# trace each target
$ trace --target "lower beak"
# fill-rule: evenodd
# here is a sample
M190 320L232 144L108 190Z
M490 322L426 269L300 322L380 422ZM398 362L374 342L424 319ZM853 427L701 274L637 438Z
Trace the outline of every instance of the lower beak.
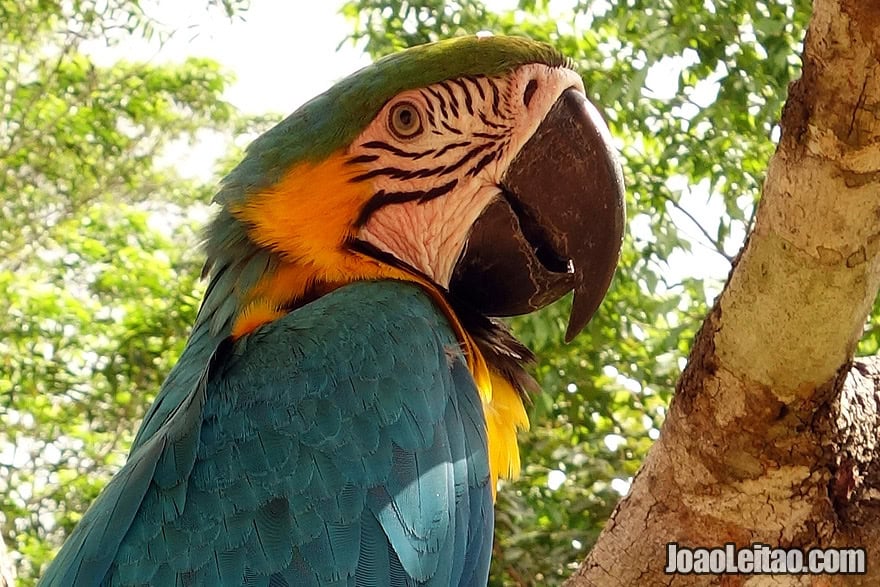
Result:
M489 205L474 225L450 281L450 295L467 300L475 309L488 316L509 316L529 313L545 306L573 290L574 296L566 337L567 343L588 323L607 292L619 258L625 219L624 189L621 169L607 127L596 109L579 90L568 89L558 99L531 138L515 157L501 181L503 197Z

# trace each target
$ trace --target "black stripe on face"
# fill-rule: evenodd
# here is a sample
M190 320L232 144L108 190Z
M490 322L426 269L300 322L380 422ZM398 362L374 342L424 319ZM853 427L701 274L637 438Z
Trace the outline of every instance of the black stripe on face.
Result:
M473 132L472 136L485 139L492 140L499 140L504 138L505 134L496 134L481 132Z
M490 78L485 78L492 90L492 108L493 114L497 117L501 118L500 108L499 110L500 102L500 93L498 88L494 81Z
M451 111L454 118L459 118L459 103L452 88L450 87L448 83L444 81L439 84L449 95L449 102Z
M418 91L422 97L427 109L429 118L432 126L437 126L437 115L433 101L429 95L423 90Z
M393 179L404 180L415 179L446 175L455 171L479 154L495 144L487 142L480 145L470 150L456 162L448 166L443 166L410 170L406 170L395 167L387 167L371 170L353 177L350 181L357 182L383 176Z
M489 120L487 116L481 111L479 115L482 122L487 126L494 129L504 129L508 128L505 125L496 123Z
M473 109L473 103L471 94L469 89L466 83L462 80L457 78L452 80L452 82L459 86L462 90L464 97L466 110L467 110L469 115L473 116L475 113Z
M358 182L374 178L375 177L386 176L393 179L410 179L420 172L412 172L393 167L383 167L385 168L374 169L358 175L351 179L352 182Z
M461 142L455 143L450 143L446 145L434 154L433 157L435 159L440 157L450 150L455 148L459 148L466 147L471 145L471 141L465 141Z
M375 161L379 159L379 155L369 154L364 154L352 158L347 160L345 163L347 165L363 163L369 163Z
M392 266L406 271L420 277L428 283L433 281L424 273L405 262L367 242L356 238L349 238L347 241L347 247L351 250L380 261Z
M429 149L425 151L415 152L406 151L392 145L383 141L370 141L361 145L363 148L384 150L397 156L416 160L433 153L435 149ZM376 157L372 160L378 159L378 156L366 155L354 158L357 159L369 156Z
M429 112L433 115L434 113L434 107L431 99L427 96L423 90L420 93L424 99L424 101Z
M443 122L442 120L442 125L445 129L454 134L458 135L462 135L463 133L458 129L450 125L444 120Z
M425 88L433 97L437 99L443 118L448 118L448 114L447 109L446 102L441 93L437 91L429 87Z
M499 150L495 150L483 156L466 174L467 176L474 177L484 168L490 163L495 160L500 152Z
M458 180L454 179L447 183L428 190L419 190L404 192L385 192L383 189L378 192L369 200L361 211L355 222L355 227L360 228L366 224L373 213L387 205L400 204L412 201L418 201L418 203L424 203L446 194L456 187Z
M455 163L444 169L443 174L451 173L461 167L470 160L493 145L490 143L484 143L472 149Z
M484 90L481 83L480 84L481 79L468 76L468 77L463 78L475 85L481 101L485 101L486 98Z

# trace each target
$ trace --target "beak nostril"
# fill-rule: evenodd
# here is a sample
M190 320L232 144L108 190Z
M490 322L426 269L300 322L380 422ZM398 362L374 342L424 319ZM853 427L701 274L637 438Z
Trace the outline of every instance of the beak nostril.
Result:
M538 85L537 80L533 79L528 82L523 95L523 102L526 107L528 107L537 89Z

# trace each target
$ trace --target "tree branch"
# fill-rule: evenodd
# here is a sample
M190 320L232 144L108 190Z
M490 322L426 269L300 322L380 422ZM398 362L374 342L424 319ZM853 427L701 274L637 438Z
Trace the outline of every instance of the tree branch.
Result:
M670 205L687 217L697 228L703 236L711 245L711 247L707 246L708 249L718 254L726 260L729 264L733 262L733 257L727 254L723 247L723 243L717 241L712 236L693 215L678 202L672 198L663 195L664 200Z
M850 371L850 362L880 284L880 35L880 4L855 0L817 0L805 46L803 78L792 85L782 120L783 135L769 168L754 227L725 288L697 336L687 368L681 376L665 427L634 481L629 495L619 504L592 551L568 585L745 585L748 576L664 575L667 543L715 548L731 541L744 548L758 542L777 547L867 546L867 576L828 577L776 576L773 585L880 585L880 455L877 448L878 394L864 392L868 381L876 384L877 362L865 362Z

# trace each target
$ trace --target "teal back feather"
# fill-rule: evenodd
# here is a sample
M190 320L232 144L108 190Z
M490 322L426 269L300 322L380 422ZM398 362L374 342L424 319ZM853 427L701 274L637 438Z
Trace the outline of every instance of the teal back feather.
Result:
M115 585L273 586L469 586L486 584L494 523L482 405L454 334L440 311L417 285L395 282L364 282L343 287L218 350L215 362L95 502L42 579L45 587Z

